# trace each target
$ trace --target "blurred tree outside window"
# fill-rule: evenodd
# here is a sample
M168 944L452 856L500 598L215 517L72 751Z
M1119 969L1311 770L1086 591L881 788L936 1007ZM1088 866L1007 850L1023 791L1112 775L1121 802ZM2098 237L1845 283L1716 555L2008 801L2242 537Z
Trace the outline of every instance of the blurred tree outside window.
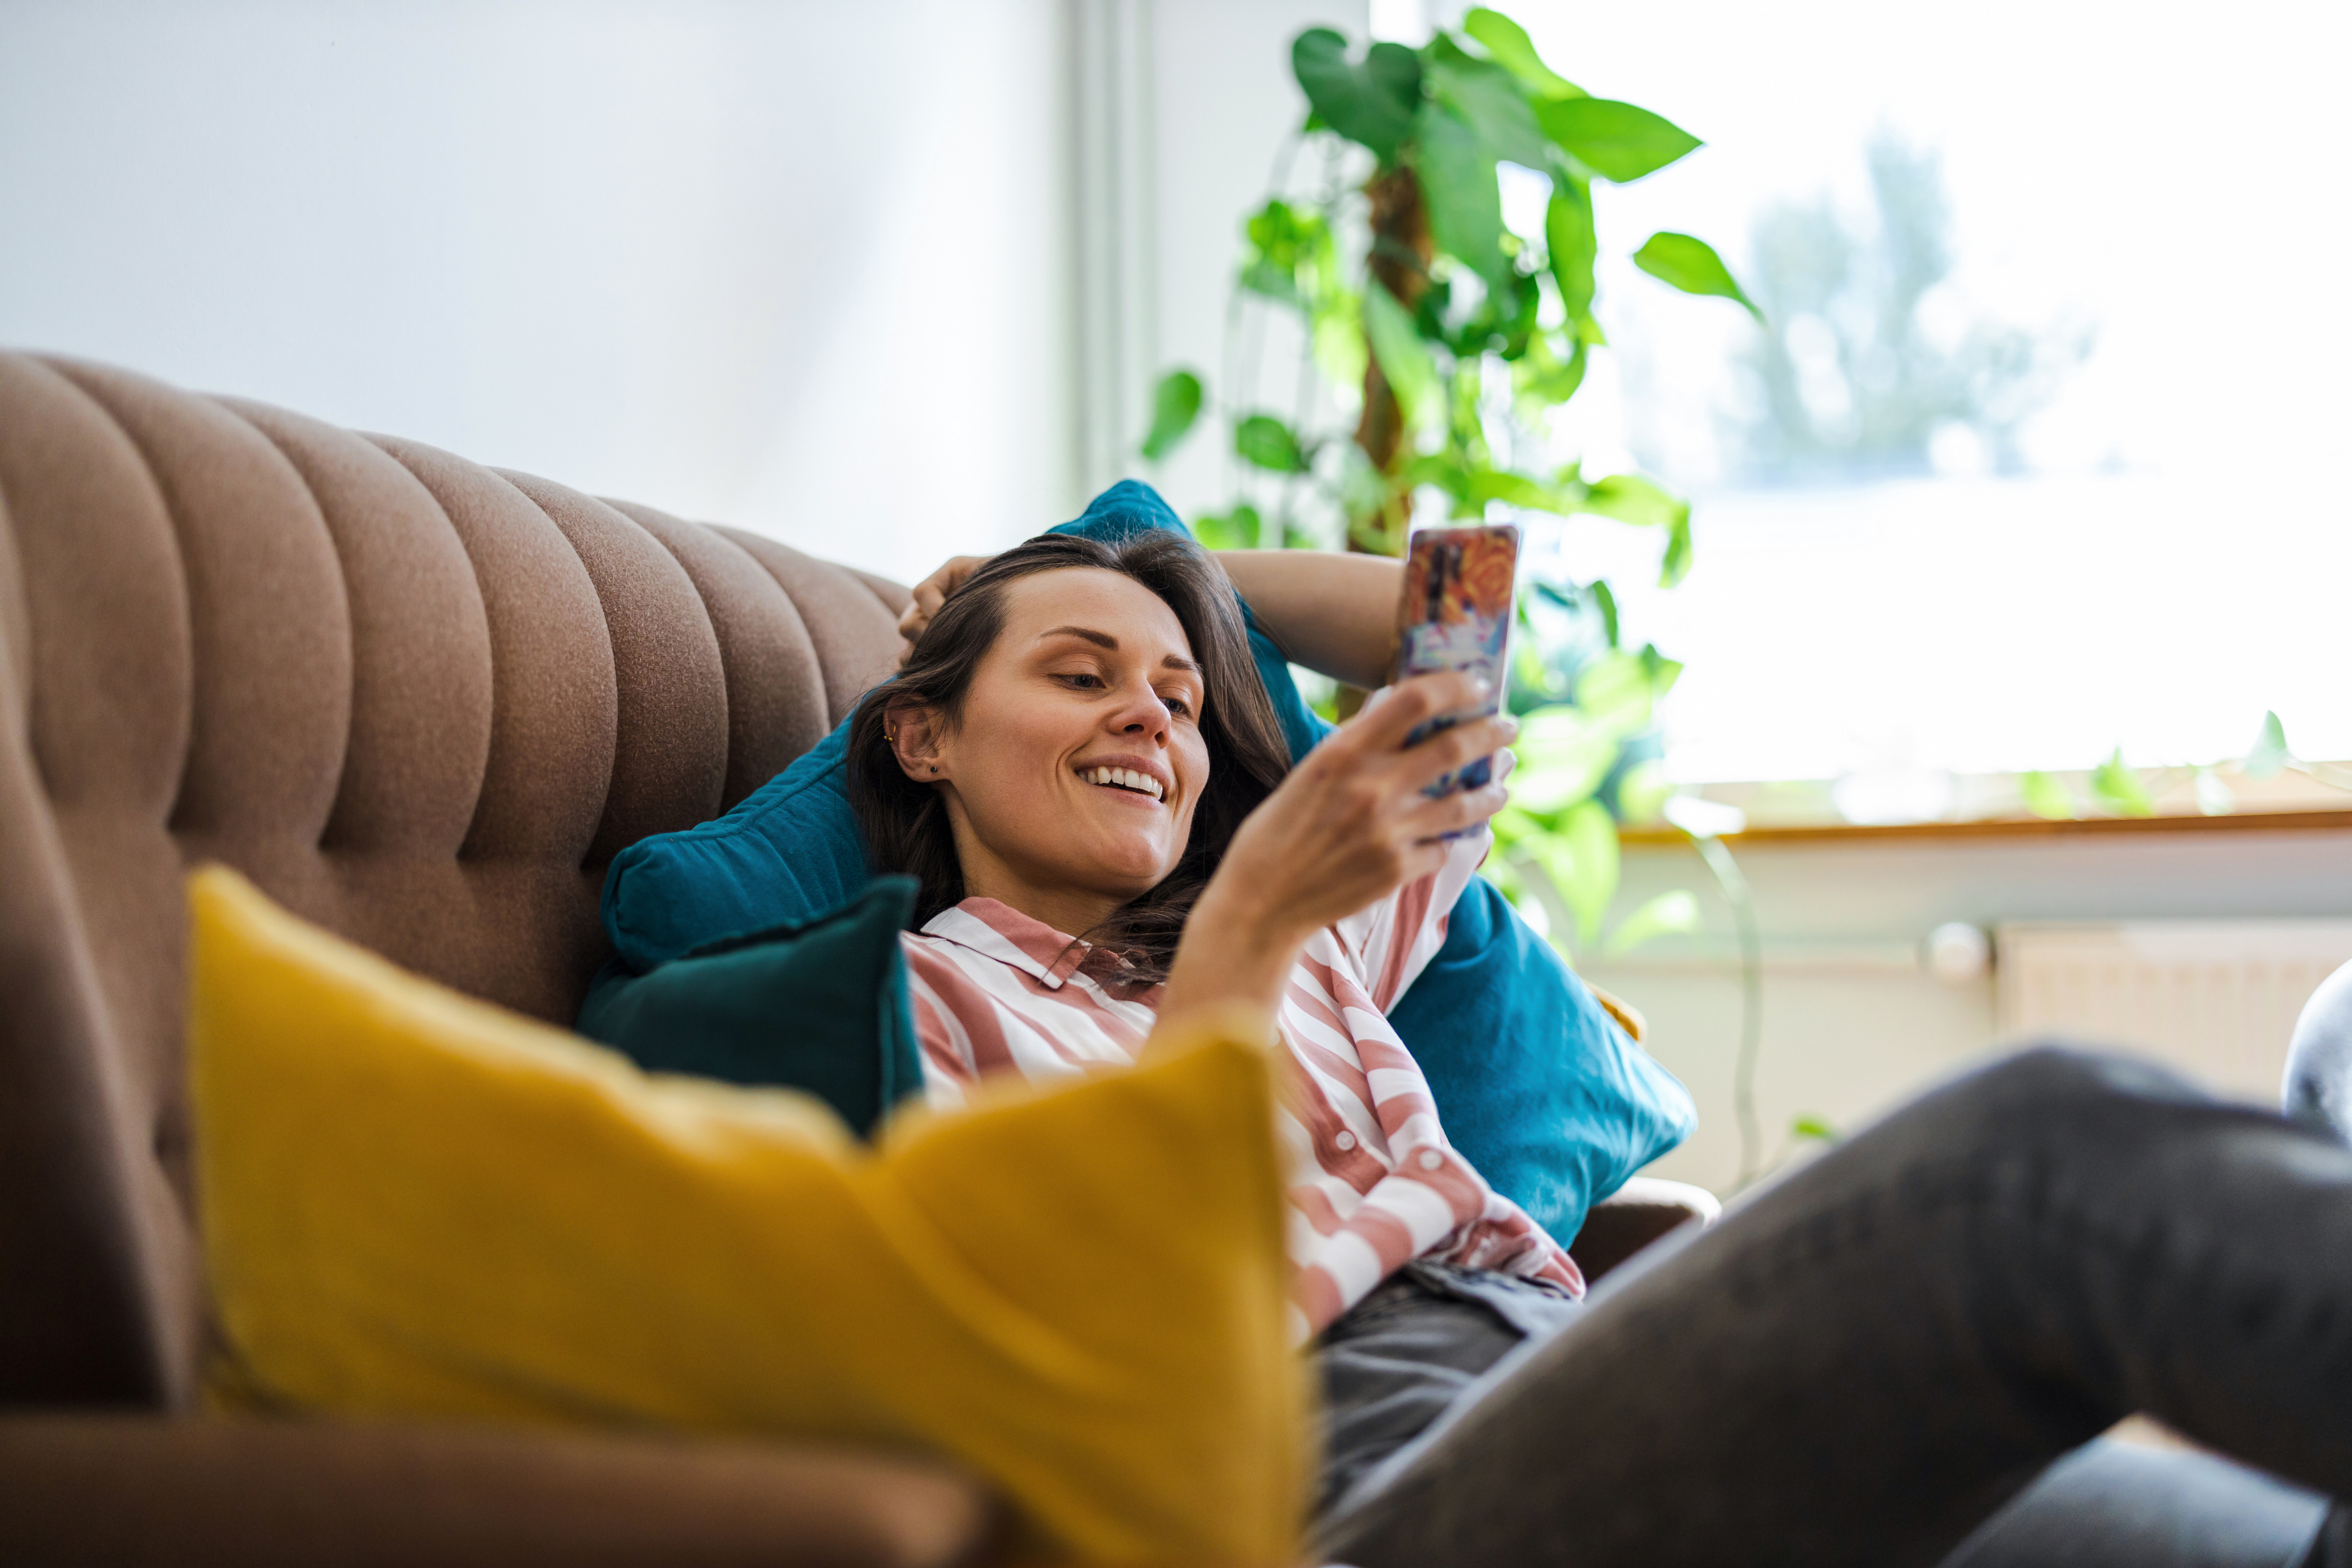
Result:
M1945 473L2018 475L2029 469L2018 437L2026 420L2050 405L2066 374L2091 351L2094 332L2079 321L2027 329L1975 311L1953 284L1952 216L1937 154L1882 129L1865 150L1871 212L1857 220L1829 196L1768 206L1753 223L1745 280L1764 311L1765 324L1736 359L1741 374L1737 397L1723 417L1733 474L1748 484L1803 484Z

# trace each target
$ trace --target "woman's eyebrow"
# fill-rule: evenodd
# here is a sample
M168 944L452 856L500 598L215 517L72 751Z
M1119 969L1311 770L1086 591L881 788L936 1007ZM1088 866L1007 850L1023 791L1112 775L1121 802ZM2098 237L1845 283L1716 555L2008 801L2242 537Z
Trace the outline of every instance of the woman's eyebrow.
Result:
M1060 635L1072 636L1110 651L1117 651L1120 645L1115 637L1100 631L1072 625L1066 625L1048 629L1040 635L1040 640ZM1162 667L1183 670L1197 675L1202 673L1200 666L1192 660L1182 656L1172 653L1163 657Z

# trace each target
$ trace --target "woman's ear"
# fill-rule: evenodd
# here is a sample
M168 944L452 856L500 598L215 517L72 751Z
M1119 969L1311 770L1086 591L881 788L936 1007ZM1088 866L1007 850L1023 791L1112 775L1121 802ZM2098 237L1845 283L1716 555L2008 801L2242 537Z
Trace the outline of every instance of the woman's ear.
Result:
M910 702L893 706L886 711L886 736L903 772L917 783L938 783L948 777L941 744L943 737L936 710L925 705Z

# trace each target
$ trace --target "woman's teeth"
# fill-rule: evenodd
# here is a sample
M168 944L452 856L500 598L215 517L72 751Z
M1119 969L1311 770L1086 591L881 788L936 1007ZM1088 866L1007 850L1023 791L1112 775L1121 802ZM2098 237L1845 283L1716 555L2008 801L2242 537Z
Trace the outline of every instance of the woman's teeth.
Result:
M1159 782L1150 776L1129 770L1098 767L1082 771L1081 777L1090 784L1120 787L1148 795L1156 800L1164 799L1164 792Z

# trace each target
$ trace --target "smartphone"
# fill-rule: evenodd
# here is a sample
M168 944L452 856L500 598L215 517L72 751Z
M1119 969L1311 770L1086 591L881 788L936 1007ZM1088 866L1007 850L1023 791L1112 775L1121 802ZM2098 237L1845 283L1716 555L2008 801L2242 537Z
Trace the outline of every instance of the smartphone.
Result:
M1468 671L1485 678L1493 695L1484 706L1440 716L1415 728L1406 739L1408 748L1454 724L1496 712L1507 687L1508 636L1514 620L1514 585L1521 532L1515 524L1421 529L1409 539L1400 616L1396 679L1446 671ZM1492 757L1481 757L1429 785L1424 793L1433 797L1485 785L1492 776Z

